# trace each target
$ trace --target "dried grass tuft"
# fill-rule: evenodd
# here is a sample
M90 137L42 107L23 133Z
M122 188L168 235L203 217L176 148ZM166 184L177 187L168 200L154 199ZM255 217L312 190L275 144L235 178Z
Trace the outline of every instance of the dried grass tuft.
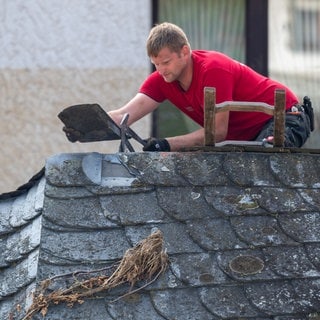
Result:
M163 250L163 237L162 232L158 230L140 242L134 247L127 250L119 263L103 269L90 271L77 271L71 274L59 275L41 282L40 286L36 291L33 297L33 302L23 320L31 320L34 315L39 312L44 316L47 314L49 306L53 304L66 303L70 308L76 303L82 304L85 298L94 296L98 293L117 287L123 284L130 284L130 290L124 295L118 297L115 301L143 289L157 279L161 273L165 271L169 262L167 253ZM74 279L74 283L70 286L64 289L55 290L50 292L48 289L51 284L58 279L65 278L72 275ZM87 275L110 269L113 268L114 272L110 276L106 275L101 275L79 281L76 277L77 274ZM140 280L147 280L146 284L140 287L135 290L131 290L134 285Z

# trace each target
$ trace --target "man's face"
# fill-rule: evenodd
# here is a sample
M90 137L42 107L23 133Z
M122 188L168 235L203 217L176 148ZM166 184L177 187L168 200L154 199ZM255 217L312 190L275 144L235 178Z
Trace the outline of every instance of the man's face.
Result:
M159 51L158 57L151 56L151 61L154 65L156 69L166 82L172 82L179 79L183 73L187 63L187 60L184 47L179 53L173 52L168 48L166 47Z

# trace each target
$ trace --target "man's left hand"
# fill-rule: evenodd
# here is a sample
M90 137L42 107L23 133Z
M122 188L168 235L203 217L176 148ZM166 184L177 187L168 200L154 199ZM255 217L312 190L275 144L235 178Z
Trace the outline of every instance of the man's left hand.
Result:
M63 126L63 130L65 133L67 138L70 142L74 142L78 141L81 136L81 133L78 131L72 128L64 127Z

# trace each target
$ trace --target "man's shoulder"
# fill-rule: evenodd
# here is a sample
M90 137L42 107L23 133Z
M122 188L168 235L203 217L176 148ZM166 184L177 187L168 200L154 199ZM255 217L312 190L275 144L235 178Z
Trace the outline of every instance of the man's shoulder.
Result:
M220 64L224 64L230 61L232 59L225 54L218 51L210 50L193 50L192 53L193 60L195 64L198 64L203 65L207 67L212 66L218 67Z
M192 56L199 59L229 59L229 57L225 54L219 51L211 50L192 50Z
M147 76L143 82L143 84L145 83L159 85L163 82L164 82L163 77L158 73L160 72L154 71L152 72Z

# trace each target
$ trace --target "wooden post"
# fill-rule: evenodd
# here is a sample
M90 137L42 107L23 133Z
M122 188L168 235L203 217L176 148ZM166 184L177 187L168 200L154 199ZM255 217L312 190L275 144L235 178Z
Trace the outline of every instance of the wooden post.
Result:
M216 92L215 88L211 87L205 87L204 90L204 145L207 146L214 146L215 144L215 110L216 96Z
M281 89L276 89L275 91L274 116L274 147L284 147L285 133L285 115L286 95L285 90Z

